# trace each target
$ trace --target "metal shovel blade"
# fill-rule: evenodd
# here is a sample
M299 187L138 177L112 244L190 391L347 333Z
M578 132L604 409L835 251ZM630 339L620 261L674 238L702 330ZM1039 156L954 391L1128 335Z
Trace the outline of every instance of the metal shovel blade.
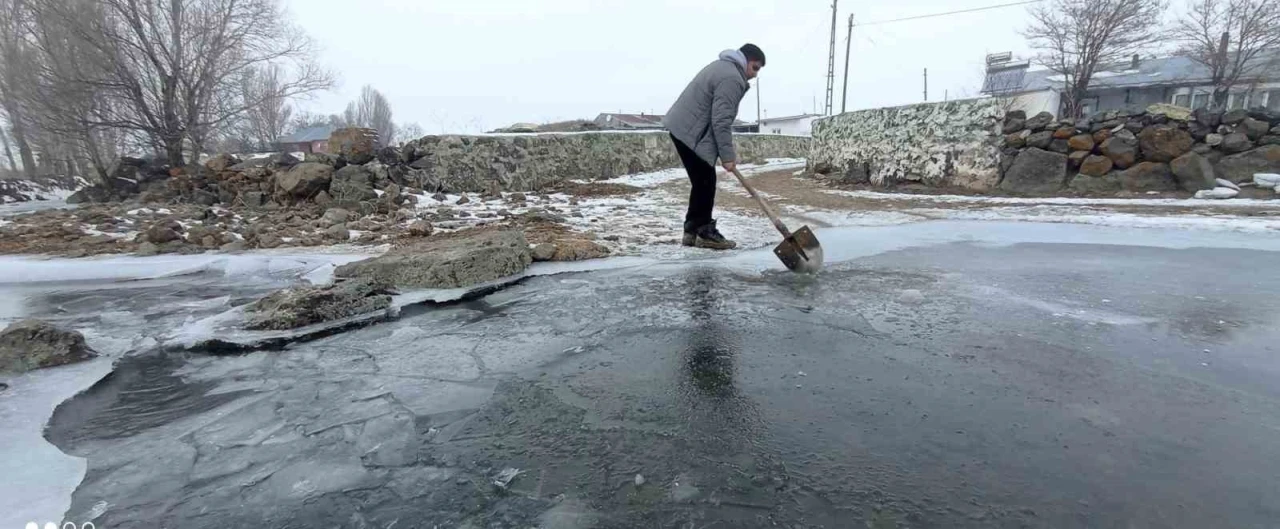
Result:
M808 226L803 226L781 242L774 250L775 255L779 258L786 267L794 272L811 274L819 271L823 264L823 251L816 237Z

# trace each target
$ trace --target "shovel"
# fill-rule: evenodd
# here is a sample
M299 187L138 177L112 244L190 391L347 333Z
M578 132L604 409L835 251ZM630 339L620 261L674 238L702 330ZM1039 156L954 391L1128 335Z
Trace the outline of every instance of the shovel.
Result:
M819 271L823 263L823 251L816 237L807 225L794 232L790 231L780 219L766 200L761 196L750 186L741 172L734 168L733 173L741 184L758 203L777 229L785 239L773 251L786 267L794 272L811 274Z

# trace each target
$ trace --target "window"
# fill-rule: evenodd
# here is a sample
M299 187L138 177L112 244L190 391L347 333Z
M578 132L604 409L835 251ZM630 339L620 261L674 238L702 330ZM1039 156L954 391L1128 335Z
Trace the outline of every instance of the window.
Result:
M1200 92L1193 95L1191 108L1196 109L1202 109L1207 107L1209 102L1210 94L1204 92Z
M1233 110L1244 108L1246 99L1248 95L1241 93L1231 93L1229 96L1228 109Z
M1190 108L1189 105L1189 94L1179 94L1174 96L1173 103L1174 105L1186 108Z
M1249 99L1248 108L1252 109L1266 106L1265 100L1266 98L1266 92L1259 91L1251 94Z
M1268 92L1267 103L1267 109L1275 111L1280 111L1280 90L1272 90Z

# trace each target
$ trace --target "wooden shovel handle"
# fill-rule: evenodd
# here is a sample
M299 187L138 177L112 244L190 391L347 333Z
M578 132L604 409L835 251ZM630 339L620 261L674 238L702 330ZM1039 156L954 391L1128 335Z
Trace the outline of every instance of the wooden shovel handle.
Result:
M759 204L765 213L772 222L777 230L781 233L784 238L788 238L792 235L790 231L780 219L777 214L766 200L761 196L757 192L746 180L739 170L735 167L732 172L737 178L740 183Z

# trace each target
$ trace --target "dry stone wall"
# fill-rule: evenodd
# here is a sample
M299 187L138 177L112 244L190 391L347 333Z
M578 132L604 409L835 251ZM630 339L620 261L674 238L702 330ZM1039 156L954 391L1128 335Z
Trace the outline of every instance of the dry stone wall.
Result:
M592 133L455 136L428 136L407 144L402 154L411 168L425 172L428 189L434 184L452 191L482 191L495 183L505 190L534 191L568 180L599 180L630 174L679 167L680 161L666 132L635 132L627 133L599 132ZM745 161L760 161L767 158L804 158L808 151L810 138L795 136L736 134L734 138L740 157Z
M1213 191L1219 178L1235 183L1252 182L1256 173L1280 173L1280 114L1262 109L1193 112L1169 105L1154 105L1146 109L1105 111L1080 120L1058 120L1046 111L1031 117L1020 111L1004 112L997 100L983 99L876 109L843 114L815 122L810 167L821 177L844 183L885 186L916 182L932 186L1026 195L1123 195L1136 193ZM1269 187L1249 196L1274 196Z
M918 182L935 186L956 186L980 190L990 189L998 185L1000 146L996 133L1004 113L996 100L979 99L866 110L842 114L815 122L809 161L815 172L838 181L857 184L868 183L885 187L905 182Z

